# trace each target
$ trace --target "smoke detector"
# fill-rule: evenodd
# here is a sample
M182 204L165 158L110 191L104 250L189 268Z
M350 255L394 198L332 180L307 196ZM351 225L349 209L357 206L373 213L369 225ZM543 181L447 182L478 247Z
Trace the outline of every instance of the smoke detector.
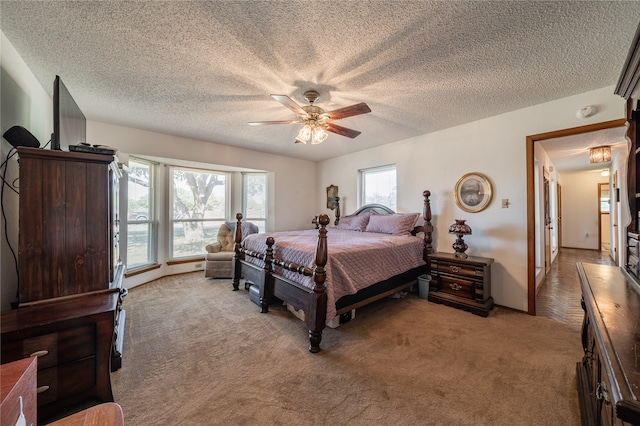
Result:
M595 106L591 105L587 105L579 109L576 114L577 117L583 119L583 118L587 118L592 116L597 112L598 108Z

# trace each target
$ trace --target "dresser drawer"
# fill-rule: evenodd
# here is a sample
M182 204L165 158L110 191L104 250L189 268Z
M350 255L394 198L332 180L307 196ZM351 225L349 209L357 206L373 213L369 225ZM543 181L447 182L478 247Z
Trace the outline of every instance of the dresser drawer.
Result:
M478 269L472 265L459 263L450 262L442 261L432 262L432 269L437 272L441 273L459 275L457 276L476 277L482 277L483 273L482 268Z
M475 282L458 277L452 277L445 275L438 276L439 291L472 300L475 298Z
M53 333L45 334L12 342L3 343L2 354L2 363L14 361L32 356L38 356L38 369L40 370L60 364L95 355L96 340L95 324L90 324Z
M39 406L67 397L75 395L82 395L82 393L91 389L96 385L96 361L95 357L90 357L84 359L48 368L38 371L37 377L38 401Z

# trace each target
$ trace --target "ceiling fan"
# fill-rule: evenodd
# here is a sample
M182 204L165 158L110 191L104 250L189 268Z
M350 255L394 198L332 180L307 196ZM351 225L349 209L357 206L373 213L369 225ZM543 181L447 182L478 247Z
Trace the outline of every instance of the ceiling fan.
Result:
M318 144L323 142L328 136L327 131L351 138L356 137L362 132L337 125L332 121L370 112L372 111L364 102L330 111L326 111L313 103L320 97L318 92L314 90L309 90L304 93L304 98L311 104L307 106L300 106L289 97L285 95L272 95L270 96L292 111L299 117L295 120L265 121L249 122L249 125L284 124L302 124L304 125L296 138L295 143L302 143L306 144L309 140L313 144Z

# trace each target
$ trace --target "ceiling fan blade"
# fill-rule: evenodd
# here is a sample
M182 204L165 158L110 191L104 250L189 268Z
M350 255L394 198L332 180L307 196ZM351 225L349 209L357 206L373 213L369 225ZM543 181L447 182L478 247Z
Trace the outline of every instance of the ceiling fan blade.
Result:
M325 115L331 119L336 120L348 117L362 114L371 112L371 110L366 103L362 102L363 103L356 104L342 108L326 112Z
M323 127L326 130L337 134L351 138L354 138L361 134L361 132L356 130L350 129L330 122L324 124Z
M300 122L297 120L283 120L279 121L265 121L249 122L248 124L252 126L262 125L277 124L297 124Z
M271 97L292 111L297 115L305 116L306 113L302 107L295 102L289 97L285 95L276 95L272 94Z

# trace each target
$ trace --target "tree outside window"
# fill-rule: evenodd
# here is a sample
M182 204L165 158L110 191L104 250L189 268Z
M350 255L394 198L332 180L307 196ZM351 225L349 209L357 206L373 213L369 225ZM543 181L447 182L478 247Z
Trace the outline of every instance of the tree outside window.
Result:
M171 169L172 222L172 258L196 256L202 254L205 246L215 239L219 226L228 216L227 189L227 173L213 172L175 167Z

